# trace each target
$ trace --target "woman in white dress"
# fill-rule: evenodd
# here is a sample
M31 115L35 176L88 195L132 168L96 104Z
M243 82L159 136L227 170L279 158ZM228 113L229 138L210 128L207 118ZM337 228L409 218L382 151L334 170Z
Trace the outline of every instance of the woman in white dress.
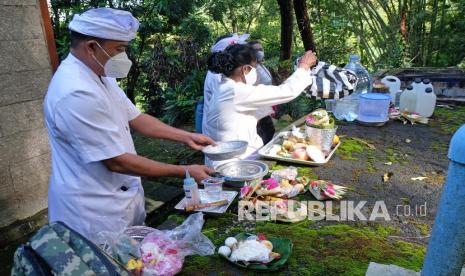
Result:
M306 52L301 58L296 71L282 84L278 86L268 85L254 85L257 80L257 73L256 68L257 62L255 51L248 45L234 44L222 51L211 55L208 61L208 68L211 72L222 74L222 80L213 89L208 111L204 118L205 134L217 141L244 140L248 142L247 152L235 159L243 159L255 152L264 144L257 132L257 121L273 112L271 106L288 102L299 96L312 82L312 77L309 69L316 64L317 58L312 51ZM213 161L206 158L206 165L214 168L221 164L232 160Z

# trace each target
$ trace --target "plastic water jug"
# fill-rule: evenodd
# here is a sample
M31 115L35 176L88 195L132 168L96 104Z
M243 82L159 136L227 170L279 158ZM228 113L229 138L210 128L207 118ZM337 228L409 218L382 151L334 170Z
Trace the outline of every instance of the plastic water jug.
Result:
M419 113L421 117L427 117L425 118L431 117L434 112L437 98L431 87L427 87L423 92L418 92L417 94L417 98L415 112Z
M360 57L357 55L350 55L349 62L344 68L350 70L354 72L358 78L357 86L356 86L354 94L359 94L371 92L371 88L372 83L371 81L371 77L369 73L360 63Z
M401 85L401 83L400 79L394 76L385 76L382 80L381 78L381 82L389 88L391 98L391 102L394 103L395 103L396 95L400 89Z
M409 85L402 93L400 97L400 99L399 108L401 112L416 112L417 93L413 86L414 85Z
M424 88L420 90L423 92L426 90L424 89L431 88L433 93L434 93L434 88L430 80L428 79L423 79L421 85L421 87Z

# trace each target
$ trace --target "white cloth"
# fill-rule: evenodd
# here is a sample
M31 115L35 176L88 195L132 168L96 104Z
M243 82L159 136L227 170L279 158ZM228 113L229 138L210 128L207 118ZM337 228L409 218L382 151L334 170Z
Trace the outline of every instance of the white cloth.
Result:
M250 34L243 34L239 36L235 33L230 37L224 38L219 41L213 45L210 49L212 53L224 51L228 46L235 44L246 44L246 40L250 37Z
M126 11L109 8L96 8L85 11L81 14L75 14L68 27L71 30L82 34L99 38L121 41L129 41L135 38L139 25L139 21L135 18L134 18L130 12Z
M52 152L52 173L49 184L48 207L50 221L62 221L88 238L96 232L105 229L105 224L110 224L122 219L127 225L140 225L145 221L144 195L140 177L116 173L109 170L101 161L127 153L136 153L129 127L129 121L138 117L141 113L130 101L118 86L114 78L99 77L83 63L71 54L59 66L49 86L44 105L45 118Z
M233 80L223 76L223 78L214 91L210 100L208 110L204 110L205 118L205 135L209 136L216 141L244 140L249 143L246 152L236 159L243 159L258 149L263 145L263 141L257 133L257 121L262 118L259 111L277 104L286 103L298 97L305 88L310 85L313 79L309 73L303 69L297 69L281 86L271 86L261 85L255 86L233 81ZM214 168L223 163L231 161L232 160L214 161L205 158L205 164Z

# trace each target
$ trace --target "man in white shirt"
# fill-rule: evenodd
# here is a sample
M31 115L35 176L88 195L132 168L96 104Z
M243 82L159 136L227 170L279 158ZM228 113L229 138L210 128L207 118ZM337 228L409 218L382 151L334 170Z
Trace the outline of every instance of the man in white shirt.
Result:
M96 233L102 230L119 230L104 228L109 225L122 224L126 226L143 224L145 219L144 196L140 176L170 176L183 177L187 170L198 182L213 172L210 168L198 165L178 166L157 162L137 155L130 131L132 129L146 136L177 141L188 145L197 150L206 145L214 143L209 137L180 130L169 126L151 116L141 113L130 101L119 87L115 79L126 77L132 64L125 53L129 41L135 37L139 23L129 12L107 8L90 9L79 15L75 15L69 26L71 33L71 47L70 54L60 65L49 86L44 105L44 111L52 152L52 171L49 190L49 220L64 222L77 231L90 238Z

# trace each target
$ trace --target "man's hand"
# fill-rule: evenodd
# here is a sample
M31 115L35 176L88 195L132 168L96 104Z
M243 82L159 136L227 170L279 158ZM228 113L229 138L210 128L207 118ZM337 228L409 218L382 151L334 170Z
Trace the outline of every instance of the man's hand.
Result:
M215 171L212 169L206 166L198 165L191 165L186 167L190 175L195 179L197 183L199 183L204 179L210 177L210 175L214 173Z
M215 145L216 143L209 137L201 134L193 133L189 133L186 137L186 141L184 141L187 145L196 150L202 150L205 146L210 145Z

